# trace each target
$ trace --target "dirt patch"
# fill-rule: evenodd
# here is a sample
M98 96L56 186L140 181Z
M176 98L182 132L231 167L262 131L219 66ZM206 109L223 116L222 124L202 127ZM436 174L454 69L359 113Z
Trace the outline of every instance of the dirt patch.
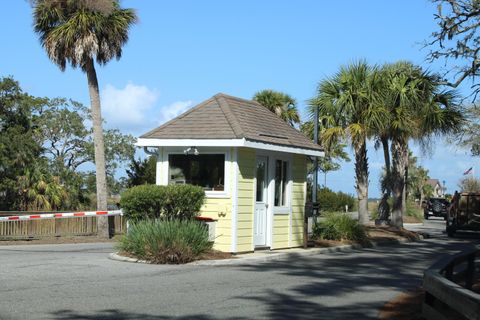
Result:
M358 242L346 240L334 240L318 239L314 240L314 246L319 247L331 247L345 245L359 244L366 247L370 246L372 242L383 242L404 240L408 240L412 241L421 239L421 235L415 232L410 231L405 229L400 229L395 227L383 226L367 226L366 229L367 237L366 241L360 243Z
M404 215L402 218L404 223L422 223L424 222L420 219L416 217L412 216L408 216Z
M11 240L0 240L0 246L17 245L26 245L47 244L66 244L87 243L91 243L116 242L118 237L114 237L110 239L99 238L92 236L82 236L80 237L55 237L49 238L31 239L25 240L27 239Z
M388 226L367 226L366 229L369 241L402 240L400 239L411 240L417 240L421 239L421 235L415 232L400 228Z
M336 240L330 240L322 239L313 240L316 247L332 247L344 245L351 245L355 243L356 242L345 240L338 241Z
M215 260L228 259L232 259L236 257L230 253L223 252L215 250L212 250L202 255L199 260Z
M216 260L229 259L233 259L236 257L230 253L223 252L215 250L211 250L201 255L196 261L203 260ZM121 251L117 253L120 256L127 257L135 259L139 259L139 258L129 252ZM153 263L155 262L150 262Z
M422 304L424 299L424 290L421 288L416 288L416 289L403 293L399 295L392 300L386 303L382 308L379 313L379 319L384 320L388 319L405 320L423 320L421 313Z

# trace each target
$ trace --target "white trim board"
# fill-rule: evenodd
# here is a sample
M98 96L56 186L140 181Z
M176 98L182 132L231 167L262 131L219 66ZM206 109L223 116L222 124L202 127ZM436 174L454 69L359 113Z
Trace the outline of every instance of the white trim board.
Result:
M191 146L200 147L248 147L256 149L290 153L311 156L323 157L326 154L322 151L294 147L284 146L260 142L251 141L244 138L240 139L161 139L139 138L137 140L136 146L141 147L159 147L163 146L170 147L193 147Z

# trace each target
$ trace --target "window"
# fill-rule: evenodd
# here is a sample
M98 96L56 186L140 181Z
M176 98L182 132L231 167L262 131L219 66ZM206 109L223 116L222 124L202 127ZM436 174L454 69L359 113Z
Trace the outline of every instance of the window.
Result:
M204 154L196 155L170 154L168 159L169 161L169 184L190 184L203 187L207 191L224 191L225 187L225 154Z
M274 206L278 207L282 207L287 206L287 186L288 182L287 175L288 162L281 160L276 160L275 165L275 189L274 202Z

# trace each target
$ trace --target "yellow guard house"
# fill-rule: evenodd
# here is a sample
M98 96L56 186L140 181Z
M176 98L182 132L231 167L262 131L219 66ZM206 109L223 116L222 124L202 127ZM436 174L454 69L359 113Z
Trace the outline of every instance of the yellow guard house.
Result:
M205 190L206 197L200 216L216 219L214 248L226 252L250 252L260 248L275 249L297 247L303 245L303 225L306 196L307 158L324 156L322 148L311 141L276 115L256 102L222 94L218 94L177 117L140 137L137 142L137 146L153 148L157 158L156 183L160 185L175 184L190 184L202 186Z

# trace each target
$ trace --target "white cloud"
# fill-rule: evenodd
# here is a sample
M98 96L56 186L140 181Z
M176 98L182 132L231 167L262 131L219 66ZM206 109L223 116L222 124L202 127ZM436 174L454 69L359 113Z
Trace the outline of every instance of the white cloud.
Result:
M106 85L101 93L102 103L102 110L103 116L106 121L106 127L111 128L116 128L125 133L130 133L136 136L151 130L168 121L189 109L193 104L192 100L179 101L160 107L156 107L159 95L158 90L152 90L146 86L129 83L123 88L117 88L110 84Z
M157 125L160 125L170 120L186 111L192 107L193 103L193 101L189 100L187 101L181 101L175 102L169 105L161 107L159 112L158 114L158 118Z
M150 122L148 114L157 101L159 95L156 90L152 90L145 86L128 83L123 89L119 89L109 84L103 89L101 94L102 100L102 106L103 116L107 123L107 126L117 128L124 132L129 131L135 131L146 127Z

